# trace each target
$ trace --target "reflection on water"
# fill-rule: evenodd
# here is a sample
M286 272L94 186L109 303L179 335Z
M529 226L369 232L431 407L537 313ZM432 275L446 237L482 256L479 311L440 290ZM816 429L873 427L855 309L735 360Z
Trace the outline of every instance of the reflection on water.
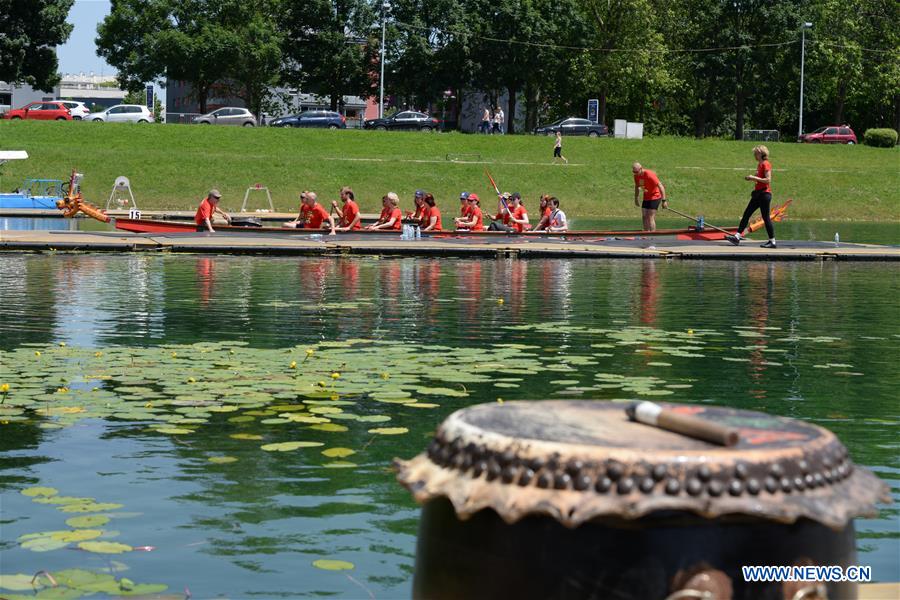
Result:
M439 409L415 410L391 403L376 409L411 426L408 435L374 438L357 427L331 443L356 449L355 468L324 468L319 452L261 452L258 444L230 437L233 433L257 433L262 425L230 421L227 414L188 436L162 437L136 421L88 419L64 429L44 429L34 422L5 424L0 439L4 572L31 572L72 567L103 568L108 561L85 553L57 551L38 554L19 548L15 538L26 533L64 528L64 518L50 506L34 503L17 492L28 485L50 485L63 494L123 503L127 517L114 520L120 540L157 549L123 558L134 581L165 582L174 593L188 587L196 597L336 594L345 597L409 596L418 509L387 468L394 456L409 457L423 449L436 424L454 409L477 401L580 397L557 383L561 376L592 387L597 373L656 377L675 386L674 401L719 403L812 420L837 432L856 459L893 485L894 500L900 500L897 422L898 270L891 264L615 261L611 260L501 260L65 255L0 255L0 350L66 344L78 348L147 347L180 343L245 341L250 347L276 349L353 338L438 346L449 354L510 343L533 344L548 370L522 374L520 388L473 383L466 398L434 396ZM900 537L897 508L884 507L878 518L858 521L860 563L872 565L877 580L900 580ZM354 571L331 573L314 568L311 561L325 557L354 562ZM587 398L622 398L623 390L592 388ZM615 335L624 331L669 342L624 342ZM703 332L702 344L671 340L689 331ZM211 454L238 458L230 464L209 463ZM597 363L579 365L578 356Z

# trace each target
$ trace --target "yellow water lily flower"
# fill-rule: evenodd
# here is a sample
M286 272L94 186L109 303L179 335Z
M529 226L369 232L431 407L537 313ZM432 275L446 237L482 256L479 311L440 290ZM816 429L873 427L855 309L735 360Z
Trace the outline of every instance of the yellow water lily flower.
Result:
M296 361L292 361L289 368L291 369L295 369L297 366L297 365Z
M8 383L2 383L4 384L0 384L0 393L4 393L4 394L9 392L10 386Z
M341 377L339 372L334 372L331 374L331 378L335 380Z

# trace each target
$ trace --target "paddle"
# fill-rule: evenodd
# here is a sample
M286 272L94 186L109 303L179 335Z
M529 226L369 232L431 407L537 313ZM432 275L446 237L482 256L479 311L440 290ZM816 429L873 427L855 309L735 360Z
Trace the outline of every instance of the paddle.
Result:
M680 212L667 206L665 209L676 214L698 223L700 222L699 219ZM733 235L733 232L729 231L713 225L707 222L703 225L713 229L719 231L728 235Z
M487 168L485 168L485 173L489 179L505 211L512 217L512 212L509 208L507 203L500 192L498 187L493 178L489 172ZM501 218L496 218L491 215L491 221L498 221L503 219Z

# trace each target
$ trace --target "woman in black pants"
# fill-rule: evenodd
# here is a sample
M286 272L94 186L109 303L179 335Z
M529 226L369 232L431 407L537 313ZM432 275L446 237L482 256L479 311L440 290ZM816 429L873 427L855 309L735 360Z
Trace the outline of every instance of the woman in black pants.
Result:
M745 176L745 180L756 182L749 202L742 217L736 234L726 236L727 240L734 245L739 245L752 214L759 208L769 239L760 246L766 248L776 248L774 229L770 215L770 208L772 196L771 191L771 165L768 160L769 152L766 146L760 145L753 149L754 156L758 163L756 174Z

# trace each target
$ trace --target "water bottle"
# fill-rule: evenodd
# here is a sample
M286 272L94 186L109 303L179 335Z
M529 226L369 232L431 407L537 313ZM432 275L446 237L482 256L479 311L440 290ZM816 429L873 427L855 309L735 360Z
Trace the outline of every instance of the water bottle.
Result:
M838 232L836 232L834 236L834 242L836 246L840 243L840 237Z
M419 226L417 224L415 227L415 239L421 239L421 230Z

